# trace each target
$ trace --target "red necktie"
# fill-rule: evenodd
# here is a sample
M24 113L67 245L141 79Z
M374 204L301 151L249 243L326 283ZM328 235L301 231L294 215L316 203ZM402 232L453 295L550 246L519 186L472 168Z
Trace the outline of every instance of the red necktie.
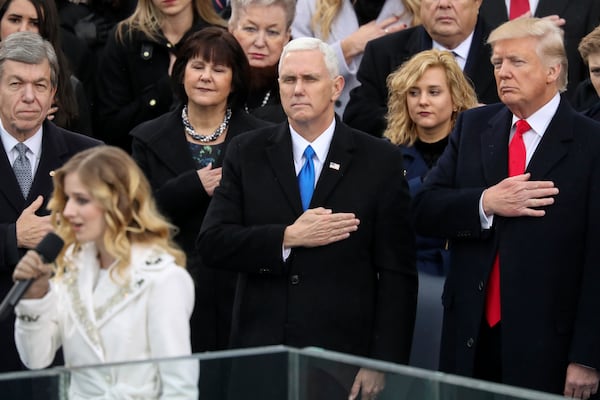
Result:
M520 120L516 122L516 130L512 139L509 145L508 158L508 172L509 176L518 175L524 173L526 162L526 150L523 139L523 134L531 129L530 125L524 120ZM501 320L500 287L499 255L497 252L490 275L486 293L486 318L490 327L494 326Z
M510 0L510 4L509 17L510 20L514 19L522 15L530 10L529 0Z

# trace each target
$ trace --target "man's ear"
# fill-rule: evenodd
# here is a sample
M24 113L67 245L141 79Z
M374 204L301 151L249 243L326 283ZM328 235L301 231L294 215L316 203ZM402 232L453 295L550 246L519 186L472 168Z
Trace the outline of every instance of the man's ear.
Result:
M342 92L343 88L345 84L345 80L344 80L343 76L339 75L333 79L333 86L332 101L336 101L340 96Z
M548 68L547 77L547 83L552 83L557 81L560 75L562 68L561 64L557 64L553 65Z

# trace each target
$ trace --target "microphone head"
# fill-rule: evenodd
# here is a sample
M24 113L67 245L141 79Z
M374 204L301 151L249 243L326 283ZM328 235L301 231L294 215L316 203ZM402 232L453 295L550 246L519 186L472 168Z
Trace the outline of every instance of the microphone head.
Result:
M43 259L44 263L50 263L54 261L62 249L64 245L64 241L56 234L50 231L40 242L36 247L35 250Z

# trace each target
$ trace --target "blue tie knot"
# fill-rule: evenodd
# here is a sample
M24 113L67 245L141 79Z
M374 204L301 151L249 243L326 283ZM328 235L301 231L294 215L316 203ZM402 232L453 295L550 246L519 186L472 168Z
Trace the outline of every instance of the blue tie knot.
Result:
M305 150L303 154L305 158L305 162L303 166L298 175L298 180L303 210L309 209L308 208L313 194L315 182L315 173L313 159L315 153L312 147L308 145Z
M313 146L308 145L305 149L304 153L303 154L306 160L310 160L309 159L312 161L313 156L314 158L315 153L312 147Z

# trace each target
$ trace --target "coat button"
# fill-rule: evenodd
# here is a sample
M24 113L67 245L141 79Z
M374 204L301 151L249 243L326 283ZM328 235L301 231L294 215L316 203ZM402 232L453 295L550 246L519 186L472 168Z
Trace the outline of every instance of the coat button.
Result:
M484 282L482 281L480 281L478 285L478 289L479 291L483 291L484 287Z
M156 99L152 99L149 101L149 105L152 107L156 106L157 102L157 100Z
M473 338L469 338L466 343L467 347L472 348L474 344L474 340Z
M299 284L300 280L300 279L299 275L292 275L290 280L292 285L296 285Z

